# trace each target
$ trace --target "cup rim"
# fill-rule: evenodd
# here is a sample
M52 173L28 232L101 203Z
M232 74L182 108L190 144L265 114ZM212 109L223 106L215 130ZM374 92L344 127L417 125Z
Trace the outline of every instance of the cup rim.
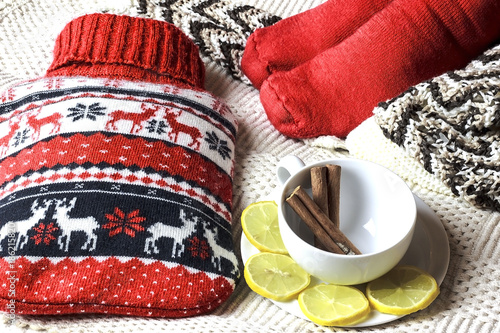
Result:
M369 258L373 256L377 256L392 249L408 239L408 237L412 236L415 228L417 217L417 208L413 193L408 185L401 177L391 170L377 163L369 161L353 158L335 158L331 159L325 159L304 165L299 171L293 174L287 179L285 183L281 185L280 195L278 203L278 211L279 217L278 219L280 230L284 225L292 235L310 251L317 252L324 256L329 256L343 260L349 260L352 258ZM299 173L305 172L316 166L321 166L329 164L335 164L336 161L351 163L360 163L381 169L392 174L403 185L405 195L407 194L411 199L410 203L411 207L411 213L412 218L403 236L397 241L390 246L375 252L364 253L356 255L347 255L334 253L318 248L301 238L290 226L284 215L285 200L288 195L285 190L290 187L289 184Z

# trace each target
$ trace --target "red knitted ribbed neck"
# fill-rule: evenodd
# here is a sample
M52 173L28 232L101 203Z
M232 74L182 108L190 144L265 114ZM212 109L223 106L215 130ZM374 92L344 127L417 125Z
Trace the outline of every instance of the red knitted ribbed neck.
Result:
M59 35L56 41L54 51L54 59L45 76L74 76L107 77L146 81L156 83L170 83L190 86L203 89L205 69L196 45L180 30L171 24L162 21L109 14L90 14L75 19L68 23Z

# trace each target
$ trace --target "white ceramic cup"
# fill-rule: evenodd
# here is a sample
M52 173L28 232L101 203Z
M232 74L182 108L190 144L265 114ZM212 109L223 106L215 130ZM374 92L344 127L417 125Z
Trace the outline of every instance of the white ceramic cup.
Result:
M361 284L376 279L389 271L401 260L408 248L412 239L416 220L416 206L412 192L401 178L386 168L374 163L357 159L336 159L320 161L306 166L297 156L287 156L278 163L277 176L281 188L277 199L280 231L285 245L291 257L310 274L325 282L344 285ZM314 235L285 200L299 184L311 195L310 168L323 165L334 164L341 166L340 207L340 229L361 252L361 255L342 255L324 251L313 246Z

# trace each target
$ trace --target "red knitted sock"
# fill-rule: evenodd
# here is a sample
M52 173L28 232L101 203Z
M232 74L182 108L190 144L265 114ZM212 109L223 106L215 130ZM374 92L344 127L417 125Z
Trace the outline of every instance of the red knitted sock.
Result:
M241 63L242 70L255 87L259 89L263 81L272 73L278 71L287 71L307 61L323 51L337 44L350 35L373 15L393 0L358 1L348 0L330 0L314 8L280 21L272 26L256 30L248 39Z
M500 35L500 21L498 17L500 3L496 0L396 0L375 15L352 35L340 44L325 51L308 62L288 72L275 73L268 78L261 87L261 100L270 120L279 131L291 137L313 137L323 135L332 135L343 137L372 114L372 110L378 103L394 97L409 87L446 71L464 66Z

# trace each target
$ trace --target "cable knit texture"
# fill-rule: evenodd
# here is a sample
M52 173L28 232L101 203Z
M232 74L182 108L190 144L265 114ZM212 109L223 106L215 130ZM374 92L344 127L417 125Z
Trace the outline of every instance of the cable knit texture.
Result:
M54 60L47 72L47 76L79 75L97 77L116 77L160 83L172 83L183 84L203 89L205 79L203 63L200 58L198 49L187 36L175 26L157 20L145 19L107 14L93 14L80 17L68 23L57 38L54 50Z

